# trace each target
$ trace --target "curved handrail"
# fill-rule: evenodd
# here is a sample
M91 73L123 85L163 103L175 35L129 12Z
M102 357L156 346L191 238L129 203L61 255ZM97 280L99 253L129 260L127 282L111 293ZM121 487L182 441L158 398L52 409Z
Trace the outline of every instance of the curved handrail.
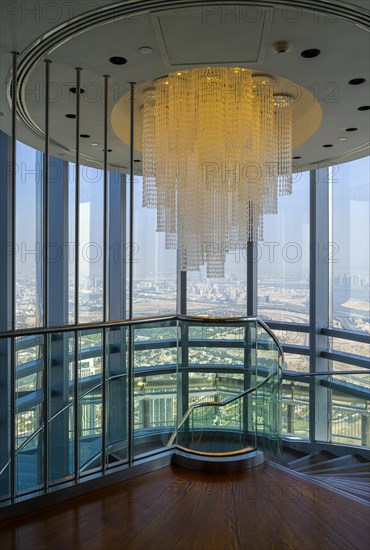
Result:
M216 407L221 407L242 398L256 390L268 382L277 372L272 372L260 382L254 386L237 395L220 402L204 402L191 405L186 412L177 425L170 438L166 446L172 446L179 430L188 418L194 409L209 406ZM241 322L248 323L253 321L260 325L269 335L276 345L281 357L284 361L284 353L279 340L270 328L261 320L256 317L249 317L245 318L241 317L240 318L226 319L222 320L218 319L212 319L215 323L226 322L231 324ZM199 318L178 315L178 319L184 321L199 320ZM280 366L280 363L278 363L278 370Z
M37 327L0 331L0 339L7 338L49 334L57 333L80 332L92 330L109 329L139 326L159 322L174 321L178 320L192 322L205 322L208 324L233 324L251 322L253 321L259 323L271 336L280 347L276 337L265 323L256 316L224 317L215 317L193 316L175 314L173 315L167 315L142 318L128 319L118 319L113 321L93 322L74 324L44 327Z
M194 409L208 406L221 407L242 398L256 390L267 382L277 373L272 372L265 378L260 382L254 386L235 396L227 399L221 402L207 402L197 403L190 406L178 424L170 438L166 446L172 446L175 438L179 430L185 422L190 415Z
M281 345L277 337L264 321L254 316L240 317L215 317L211 318L199 316L194 316L180 315L176 314L129 320L120 320L98 323L89 323L56 327L37 327L30 329L0 332L0 339L4 337L25 336L46 334L60 332L82 332L86 330L110 328L119 328L144 325L157 322L174 321L196 322L209 324L236 325L244 322L244 324L254 322L262 327L269 335L276 345L282 358L285 356ZM179 430L194 409L207 406L216 406L221 407L237 400L256 390L268 381L276 372L271 373L259 383L253 387L237 395L220 402L205 402L191 405L175 429L167 445L171 446ZM15 451L15 456L19 454L29 443L33 439L44 429L44 425L41 425L31 434L25 439ZM58 416L73 406L74 402L71 401L54 414L48 421L48 425ZM80 398L101 386L100 382L79 396ZM10 464L12 460L8 460L3 466L0 471L0 476Z
M265 322L258 318L255 318L256 323L260 325L269 335L274 341L278 348L283 359L284 361L284 352L281 344L279 340L272 330L270 328Z

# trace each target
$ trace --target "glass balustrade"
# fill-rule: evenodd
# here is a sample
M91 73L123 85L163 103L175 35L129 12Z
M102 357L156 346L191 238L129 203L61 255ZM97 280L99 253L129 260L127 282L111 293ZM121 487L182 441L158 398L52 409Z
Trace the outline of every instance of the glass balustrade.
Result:
M8 395L6 405L15 420L2 429L7 438L0 464L1 500L21 498L52 486L126 464L176 448L206 455L233 455L257 449L270 455L280 457L282 436L306 440L309 436L309 389L313 374L286 370L282 381L283 356L280 344L269 328L258 319L210 319L173 316L163 318L58 329L33 329L0 340L2 375L10 377L14 367L14 397ZM369 383L367 371L333 363L332 371L315 377L315 383L328 394L328 442L354 446L370 446Z

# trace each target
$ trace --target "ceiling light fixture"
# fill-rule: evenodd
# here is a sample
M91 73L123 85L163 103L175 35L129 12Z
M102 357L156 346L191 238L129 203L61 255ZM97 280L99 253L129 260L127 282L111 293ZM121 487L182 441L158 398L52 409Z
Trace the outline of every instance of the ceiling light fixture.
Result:
M331 144L325 144L321 147L328 148L330 148L334 146Z
M151 54L153 51L153 49L151 47L147 46L143 46L138 49L139 53L145 55Z
M351 85L358 85L362 84L366 82L366 79L362 78L353 78L355 79L351 79L348 83Z
M66 118L71 119L76 119L76 115L71 113L69 113L65 115Z
M86 139L92 137L88 134L80 134L80 137Z
M338 138L338 141L346 141L348 138L344 136L342 136Z
M109 58L109 62L112 64L117 65L123 65L127 63L127 59L123 57L117 56L113 56Z
M351 128L346 128L345 131L348 132L353 132L358 130L358 128L354 127L349 127Z
M370 109L370 106L368 105L363 105L365 106L361 106L356 109L359 111L366 111Z
M253 76L250 70L241 68L207 67L176 72L155 81L155 89L147 91L144 96L143 127L143 206L157 208L157 231L166 233L166 247L180 250L180 270L193 272L206 264L208 277L223 277L227 251L246 248L248 242L263 239L263 214L277 212L277 196L292 194L292 98L283 95L273 96L273 79L265 76Z
M71 93L76 94L77 92L77 88L75 87L71 87L69 90ZM84 94L85 92L86 91L82 88L80 88L80 94Z
M313 58L317 57L321 53L319 49L311 48L312 49L307 49L302 51L300 55L304 58Z

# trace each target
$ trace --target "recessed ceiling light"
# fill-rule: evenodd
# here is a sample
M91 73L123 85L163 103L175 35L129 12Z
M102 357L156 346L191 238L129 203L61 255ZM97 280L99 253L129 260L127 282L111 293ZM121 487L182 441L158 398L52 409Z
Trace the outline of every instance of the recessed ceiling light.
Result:
M329 148L334 146L331 144L326 144L322 146L325 148Z
M340 141L346 141L348 138L344 136L342 136L337 139Z
M112 149L109 149L106 151L111 152L112 152ZM103 149L102 151L104 152L106 150Z
M71 119L76 119L76 115L71 113L69 113L65 115L66 118Z
M98 146L98 143L94 142L93 143L92 141L91 146Z
M346 128L345 131L348 132L353 132L358 130L358 128L354 127L349 127L351 128Z
M360 111L365 111L370 109L370 106L368 105L363 105L365 106L361 106L356 109Z
M88 134L80 134L80 137L83 138L89 138L92 137Z
M351 79L348 83L351 85L359 85L364 83L365 81L366 83L366 79L362 78L353 78L355 79Z
M71 87L69 90L71 93L76 94L77 92L77 88L75 87ZM86 93L84 92L86 91L82 88L80 88L80 94Z
M117 56L113 56L109 58L109 62L115 65L123 65L127 63L127 59L123 57Z
M303 157L299 156L294 156L291 158L296 159L300 159Z
M140 47L138 50L139 53L145 55L151 54L153 51L153 49L152 48L148 46L143 46L145 47Z
M134 162L137 163L141 162L141 159L134 159Z
M316 57L321 53L319 49L311 48L312 49L307 49L302 51L301 54L302 57L307 58L312 58Z

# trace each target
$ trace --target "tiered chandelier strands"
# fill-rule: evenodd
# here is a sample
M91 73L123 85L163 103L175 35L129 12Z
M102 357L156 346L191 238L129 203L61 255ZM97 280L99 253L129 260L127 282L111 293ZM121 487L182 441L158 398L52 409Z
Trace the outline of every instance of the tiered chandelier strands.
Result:
M176 72L155 81L155 88L145 93L143 111L143 207L157 208L157 231L166 233L166 247L180 250L180 270L193 271L206 264L208 277L224 277L224 269L227 253L236 249L246 249L248 241L263 240L263 214L277 213L277 196L290 194L292 190L292 99L286 96L273 96L273 80L265 76L253 76L250 70L242 68L209 67Z

